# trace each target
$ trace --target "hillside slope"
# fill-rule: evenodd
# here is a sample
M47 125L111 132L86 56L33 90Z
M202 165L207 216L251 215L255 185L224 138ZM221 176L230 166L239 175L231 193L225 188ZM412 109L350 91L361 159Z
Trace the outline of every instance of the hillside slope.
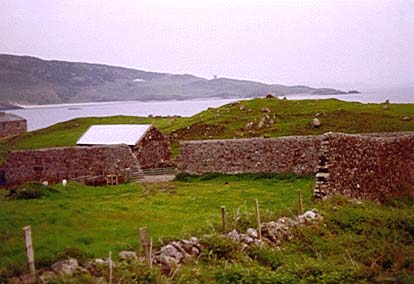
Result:
M173 150L177 154L179 141L186 140L259 137L276 137L294 135L316 135L331 131L349 133L379 132L414 131L414 104L363 104L355 102L346 102L334 99L322 100L293 100L267 99L253 99L225 105L218 108L210 108L191 117L140 117L124 116L80 118L57 124L47 128L31 132L24 135L0 141L0 160L5 158L8 150L17 149L30 149L69 146L75 145L77 141L90 125L97 124L127 124L132 123L143 124L152 123L163 132L170 135L173 143ZM320 128L312 128L311 121L316 115L322 124ZM404 117L410 117L407 122Z
M186 74L182 75L163 73L149 72L127 68L96 64L59 61L54 60L48 61L33 57L0 54L0 102L16 104L50 104L88 102L138 100L144 101L151 100L185 99L214 97L229 98L241 98L262 96L268 93L281 96L300 93L315 94L321 94L344 93L334 89L317 89L304 86L298 86L270 85L251 81L222 78L210 80Z

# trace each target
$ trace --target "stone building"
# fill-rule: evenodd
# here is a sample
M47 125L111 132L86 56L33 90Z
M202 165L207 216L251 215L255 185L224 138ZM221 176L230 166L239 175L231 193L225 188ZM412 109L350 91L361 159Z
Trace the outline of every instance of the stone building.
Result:
M171 165L171 157L170 142L168 137L162 133L152 125L122 124L116 125L94 125L89 128L77 142L77 145L82 146L105 145L125 144L130 146L140 165L144 169L159 168L166 167Z
M10 136L18 135L26 132L27 130L27 121L23 118L16 115L10 113L0 112L0 138Z

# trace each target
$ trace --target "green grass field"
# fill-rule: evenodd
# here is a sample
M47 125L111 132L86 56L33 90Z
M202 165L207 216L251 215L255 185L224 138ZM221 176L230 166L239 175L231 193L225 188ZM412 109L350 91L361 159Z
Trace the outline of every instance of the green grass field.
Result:
M216 237L204 237L205 249L200 259L188 262L179 268L172 278L161 275L158 268L150 269L142 265L118 266L114 272L115 283L256 283L322 283L361 283L396 283L409 284L414 282L414 199L393 200L381 205L366 201L358 202L337 196L335 200L325 200L324 205L310 201L313 178L289 176L262 177L253 175L235 176L221 176L208 175L164 184L155 184L143 186L134 183L110 187L88 187L72 184L66 189L56 186L58 192L52 192L38 200L0 200L0 282L25 270L22 227L29 224L32 228L37 268L50 265L57 259L69 255L79 258L105 257L111 249L115 256L119 251L127 249L139 250L139 228L146 225L156 247L172 239L186 238L191 235L203 238L205 234L220 235L220 205L227 205L230 227L234 224L235 216L241 217L236 226L241 232L249 226L255 226L254 215L254 199L259 198L262 221L276 220L279 216L292 216L297 214L297 189L303 192L305 209L317 208L324 217L324 221L292 231L295 239L283 242L280 249L253 247L243 253L233 242ZM92 278L76 274L72 279L52 283L95 283ZM103 269L102 275L107 278L107 272Z
M222 138L275 137L294 135L315 135L330 131L352 133L407 131L414 131L414 104L364 104L353 102L346 102L335 99L319 100L302 100L254 99L242 101L238 104L230 104L217 108L212 108L190 117L135 117L125 116L81 118L57 124L50 127L0 141L0 160L4 160L8 150L19 149L32 149L52 147L73 146L90 125L97 124L107 124L152 123L164 133L171 135L174 153L178 154L178 141L183 140L213 139ZM322 128L316 129L311 127L310 123L317 113L321 114L319 118L322 124ZM259 121L268 114L268 118L262 128L258 128ZM249 122L253 122L254 126L248 129L244 126ZM268 113L261 112L265 106L272 112ZM411 117L411 121L402 121L405 116ZM242 104L244 109L240 110Z
M191 180L191 182L174 182L166 184L150 184L143 186L135 183L106 187L88 187L71 183L65 191L61 186L57 186L58 191L40 199L24 200L0 200L0 268L9 262L24 264L24 256L22 226L31 225L33 234L36 258L40 260L68 248L77 248L90 255L103 258L110 250L117 252L127 249L139 249L139 227L147 226L150 234L157 243L159 239L185 237L193 234L210 233L219 228L220 220L220 205L226 205L229 214L235 214L238 208L242 212L248 211L249 216L254 214L254 199L259 199L264 219L285 213L290 215L295 214L297 190L302 190L306 206L310 207L311 190L314 182L312 178L270 179L254 179L246 177L220 177L209 180Z

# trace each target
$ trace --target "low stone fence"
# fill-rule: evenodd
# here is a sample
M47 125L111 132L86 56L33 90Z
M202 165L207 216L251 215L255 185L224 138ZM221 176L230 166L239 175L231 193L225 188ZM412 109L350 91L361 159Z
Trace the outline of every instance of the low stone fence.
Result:
M369 199L381 202L389 198L401 197L405 196L414 195L414 133L389 133L379 134L357 135L334 133L328 133L324 135L322 143L318 172L316 176L315 196L319 197L336 192L352 197Z
M312 174L316 173L318 165L318 160L322 136L289 136L291 137L270 138L233 139L219 140L185 141L180 143L180 154L177 160L177 164L178 172L198 175L211 172L227 174L250 173L281 173Z
M137 160L130 149L127 145L112 145L108 146L80 147L72 147L41 149L37 150L17 151L9 152L5 167L5 177L7 185L15 185L33 181L47 181L51 183L59 182L63 179L71 179L79 177L87 176L118 175L122 177L128 168L140 168Z

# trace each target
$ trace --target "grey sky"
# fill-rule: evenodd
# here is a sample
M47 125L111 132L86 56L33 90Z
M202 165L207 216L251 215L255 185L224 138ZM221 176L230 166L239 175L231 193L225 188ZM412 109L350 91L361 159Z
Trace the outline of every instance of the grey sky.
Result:
M153 1L90 1L0 0L0 53L6 53L37 56L46 59L55 59L102 63L134 67L138 69L176 73L189 73L209 78L216 74L220 77L242 78L272 83L340 86L344 83L352 83L376 85L414 85L414 1L287 1Z

